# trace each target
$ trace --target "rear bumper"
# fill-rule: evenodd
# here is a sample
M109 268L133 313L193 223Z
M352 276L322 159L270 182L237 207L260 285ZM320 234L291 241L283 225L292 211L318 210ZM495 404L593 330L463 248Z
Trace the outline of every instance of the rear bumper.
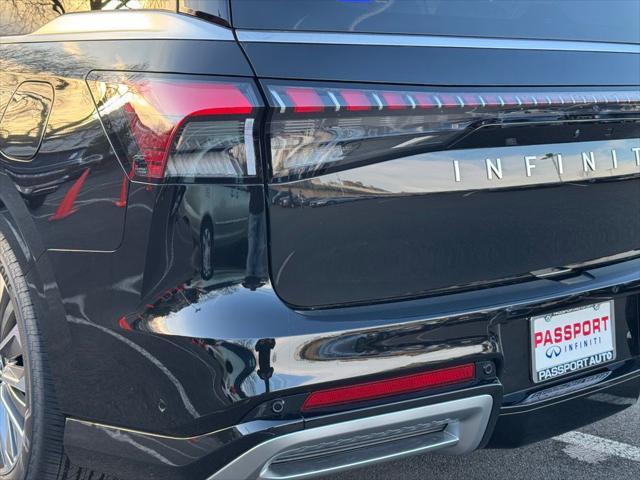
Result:
M68 418L65 433L65 449L74 463L113 473L124 479L214 480L305 478L414 454L435 451L457 454L467 453L485 444L499 412L501 388L497 382L489 385L396 402L334 414L321 415L312 419L254 420L196 437L182 438L155 435Z
M608 379L562 397L515 408L501 407L502 387L499 383L348 412L317 417L309 421L299 420L268 421L256 420L197 437L187 438L164 437L71 419L66 420L65 445L70 458L78 464L116 473L123 479L140 479L147 478L172 480L301 479L421 453L465 454L487 445L493 448L517 446L564 432L618 412L634 403L640 393L640 366L636 360L636 369L626 374L610 374Z
M170 316L148 316L131 325L137 335L129 337L145 344L168 368L191 367L210 361L226 366L215 371L221 387L212 393L225 400L208 413L202 406L212 391L203 376L187 372L175 377L201 416L172 429L156 421L157 429L73 416L66 422L65 447L74 463L117 474L119 478L189 480L213 478L302 478L321 472L437 449L452 453L464 453L484 446L511 447L546 438L615 413L635 402L640 392L640 261L635 260L585 271L579 278L539 281L427 299L355 308L299 312L287 308L267 285L254 291L240 289L218 297L202 297L187 306L177 305ZM528 319L533 315L600 301L605 298L615 299L617 361L543 384L534 384L530 378ZM494 365L491 375L479 376L470 384L377 401L350 408L326 409L312 416L300 413L300 405L310 391L353 383L355 379L374 380L470 362ZM362 441L368 448L344 458L334 446ZM144 370L135 370L138 387L158 388ZM161 414L173 419L181 404L177 401ZM270 407L277 400L285 401L285 411L275 415ZM159 414L150 409L139 425ZM140 362L130 361L130 368L140 368ZM490 396L490 406L478 399ZM385 439L398 434L399 441Z

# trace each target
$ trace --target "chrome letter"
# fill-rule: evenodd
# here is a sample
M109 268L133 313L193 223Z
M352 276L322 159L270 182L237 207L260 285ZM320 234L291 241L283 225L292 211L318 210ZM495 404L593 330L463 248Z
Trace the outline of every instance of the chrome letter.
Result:
M589 152L588 156L587 154L588 153L584 152L582 153L583 167L585 172L591 171L595 171L596 168L594 154L593 152Z
M488 179L492 181L494 173L498 178L498 179L502 179L503 175L502 169L501 162L500 158L496 158L496 165L491 160L491 159L486 158L487 173Z
M558 171L559 175L562 175L564 172L563 161L561 153L556 155L557 159Z
M531 162L535 161L537 157L535 156L525 156L524 158L526 166L527 174L528 177L531 177L532 173L531 173L534 168L536 168L536 165L532 163Z

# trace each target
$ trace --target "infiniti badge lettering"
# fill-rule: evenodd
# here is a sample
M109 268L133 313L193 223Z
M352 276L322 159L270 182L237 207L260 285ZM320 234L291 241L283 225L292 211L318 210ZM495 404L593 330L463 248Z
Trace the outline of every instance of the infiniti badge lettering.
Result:
M368 192L372 195L466 191L513 188L640 176L640 138L631 138L602 141L595 141L450 150L420 153L328 174L309 180L316 185L312 188L315 195L319 184L334 185L364 185L357 190L359 196Z
M600 169L609 171L619 169L618 152L616 149L610 149L610 156L608 160L604 158L596 158L594 151L589 151L581 152L580 156L582 169L584 173L596 172ZM541 157L534 155L523 155L523 172L526 177L533 177L538 166L536 162L541 158L551 159L555 166L559 175L564 174L565 169L563 156L562 152L561 153L547 154ZM499 157L494 158L486 158L485 161L487 179L498 181L504 178L503 160ZM454 182L465 182L464 169L459 160L453 160ZM640 147L632 147L630 150L633 156L632 160L635 164L635 166L640 167Z

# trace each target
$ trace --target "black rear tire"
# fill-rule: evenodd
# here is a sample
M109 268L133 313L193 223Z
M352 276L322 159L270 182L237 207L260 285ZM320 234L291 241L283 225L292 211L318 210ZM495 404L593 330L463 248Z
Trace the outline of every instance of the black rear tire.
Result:
M4 454L0 454L0 480L7 480L117 480L112 477L74 466L64 452L63 441L65 418L59 410L45 348L40 331L33 296L25 277L25 269L15 252L17 243L10 232L0 231L0 347L0 360L0 367L7 365L11 368L0 380L0 391L9 392L4 401L0 397L0 415L4 404L18 397L23 401L24 422L20 441L14 443L16 455L12 462L6 459ZM16 372L23 372L23 383L16 383L16 375L10 376ZM7 337L7 331L3 331L3 319L5 324L4 330L11 330L13 338ZM7 423L0 420L0 429L8 428ZM20 387L25 389L23 396L13 394L20 394ZM13 438L18 436L8 437L0 434L0 438ZM11 419L15 428L17 418ZM3 429L1 433L10 433Z

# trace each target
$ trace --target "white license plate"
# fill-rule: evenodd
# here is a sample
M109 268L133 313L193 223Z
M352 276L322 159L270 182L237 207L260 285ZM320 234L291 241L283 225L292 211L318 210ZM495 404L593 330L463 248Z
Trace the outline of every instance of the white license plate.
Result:
M599 303L531 318L531 333L532 371L534 383L543 382L615 360L615 347L613 301Z

